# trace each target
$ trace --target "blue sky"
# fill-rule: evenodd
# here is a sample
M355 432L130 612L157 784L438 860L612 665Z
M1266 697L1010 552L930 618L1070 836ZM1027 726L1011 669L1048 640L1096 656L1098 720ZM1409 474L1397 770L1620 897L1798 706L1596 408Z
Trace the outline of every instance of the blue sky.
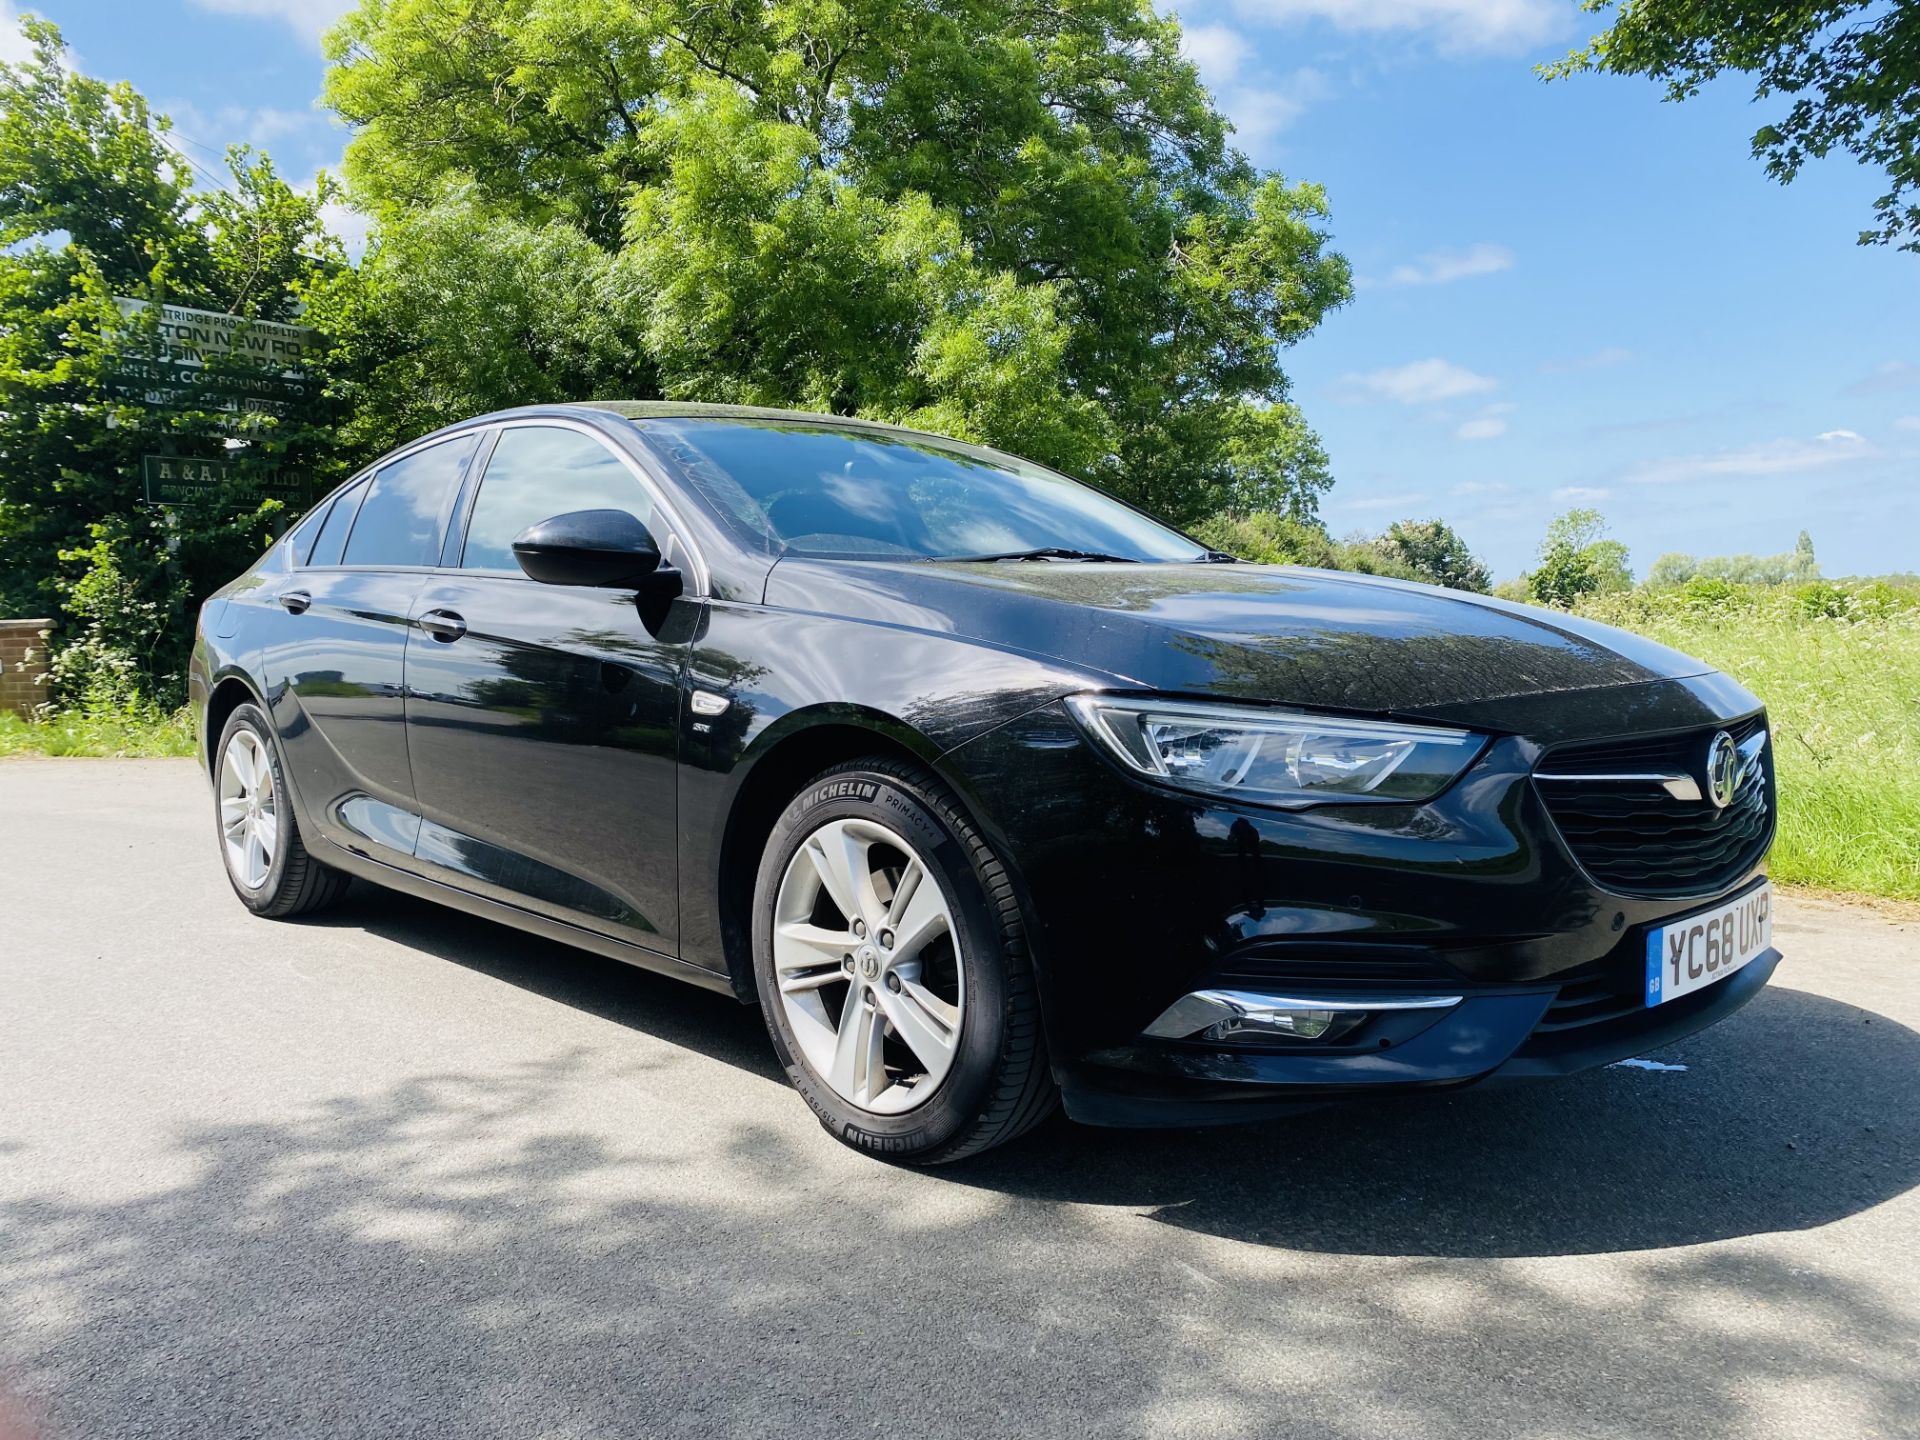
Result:
M1920 569L1920 256L1854 245L1876 191L1876 175L1837 157L1781 188L1747 154L1748 137L1765 116L1737 78L1682 106L1663 104L1649 81L1592 77L1545 86L1530 67L1578 42L1591 24L1569 0L1183 0L1190 50L1257 162L1328 187L1336 239L1361 279L1357 298L1289 356L1296 398L1328 443L1338 483L1322 513L1337 533L1433 514L1451 521L1504 577L1527 565L1549 517L1573 504L1601 509L1641 570L1661 551L1778 553L1807 527L1829 575ZM297 179L337 162L345 134L314 106L322 69L317 37L345 0L40 0L32 7L60 23L89 72L131 80L174 116L191 153L211 166L228 140L253 139Z

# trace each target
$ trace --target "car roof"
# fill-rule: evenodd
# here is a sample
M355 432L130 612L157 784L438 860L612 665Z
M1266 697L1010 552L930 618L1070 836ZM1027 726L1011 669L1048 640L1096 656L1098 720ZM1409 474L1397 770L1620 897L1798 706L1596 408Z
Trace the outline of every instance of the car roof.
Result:
M556 407L598 410L631 420L658 418L702 418L809 424L937 440L949 445L962 445L966 443L944 435L862 418L822 412L714 403L649 400L596 400L569 403Z

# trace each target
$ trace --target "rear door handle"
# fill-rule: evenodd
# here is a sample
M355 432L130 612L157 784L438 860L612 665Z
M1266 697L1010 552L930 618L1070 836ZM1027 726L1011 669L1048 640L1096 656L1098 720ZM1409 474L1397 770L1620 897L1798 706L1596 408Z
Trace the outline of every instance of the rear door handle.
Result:
M290 613L297 614L305 612L311 606L311 594L304 590L294 590L280 593L276 599Z
M467 627L463 617L454 612L442 609L434 609L419 616L418 624L437 641L450 643L460 638L466 633Z

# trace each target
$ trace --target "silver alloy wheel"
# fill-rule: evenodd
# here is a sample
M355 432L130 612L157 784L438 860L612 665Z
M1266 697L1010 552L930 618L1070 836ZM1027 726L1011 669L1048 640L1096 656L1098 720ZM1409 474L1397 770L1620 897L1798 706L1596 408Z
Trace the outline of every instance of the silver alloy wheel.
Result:
M774 970L784 1012L808 1066L845 1100L871 1112L897 1115L925 1103L948 1073L957 1055L965 997L957 934L948 899L926 861L900 836L878 823L856 818L830 821L812 832L789 862L776 898L772 940Z
M270 760L260 737L252 729L240 728L231 736L222 759L219 786L220 821L227 864L232 876L249 890L260 890L266 883L278 844L277 799Z

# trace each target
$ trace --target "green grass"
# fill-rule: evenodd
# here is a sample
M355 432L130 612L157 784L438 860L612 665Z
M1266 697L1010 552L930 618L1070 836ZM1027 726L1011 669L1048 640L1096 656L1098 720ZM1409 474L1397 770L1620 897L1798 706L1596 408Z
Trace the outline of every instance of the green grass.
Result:
M170 713L155 709L149 713L99 714L65 712L29 721L8 712L0 712L0 757L20 755L133 758L190 756L195 752L192 720L185 709Z
M1734 587L1717 590L1639 591L1588 601L1580 613L1627 628L1721 668L1739 679L1768 705L1776 747L1781 814L1771 873L1781 882L1891 898L1920 899L1920 593L1845 584L1802 593L1786 587Z

